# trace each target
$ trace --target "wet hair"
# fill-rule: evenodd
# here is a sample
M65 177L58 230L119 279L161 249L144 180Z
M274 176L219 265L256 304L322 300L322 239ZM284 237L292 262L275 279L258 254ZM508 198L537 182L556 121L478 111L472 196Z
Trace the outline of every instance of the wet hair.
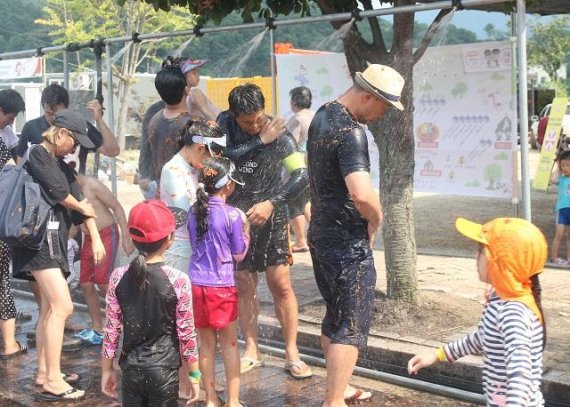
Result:
M4 114L12 114L16 115L21 112L25 111L25 103L21 95L16 91L12 89L6 89L0 91L0 108Z
M247 84L239 85L232 89L228 97L229 106L229 110L236 116L253 114L265 109L265 98L260 87L257 85L250 83L245 83Z
M50 106L58 104L62 104L65 108L69 108L69 94L67 90L62 86L56 83L52 83L45 88L42 92L41 97L41 104Z
M162 62L162 69L156 74L155 81L155 86L162 100L169 105L174 105L180 103L184 95L184 91L187 84L186 77L182 72L180 67L183 60L180 58L174 58L169 56Z
M545 319L541 301L542 288L539 280L539 276L536 274L530 277L531 287L532 293L536 304L542 316L543 324L543 338L542 349L544 350L546 344L547 338L547 332Z
M185 146L195 144L195 142L191 138L196 135L213 138L223 138L224 134L215 121L199 119L198 118L189 120L184 128L178 132L176 139L178 150L182 149ZM224 151L218 152L223 155ZM221 145L219 148L223 149Z
M228 158L222 157L212 157L203 161L203 167L200 176L200 184L197 190L196 197L196 201L192 208L196 219L197 235L197 239L201 239L208 230L208 225L209 193L214 193L222 188L216 188L215 184L227 174L231 167L231 162Z
M290 90L289 95L290 95L291 103L296 107L300 109L310 109L312 102L312 94L309 88L304 86L300 86L294 88Z
M158 241L148 243L138 242L133 240L133 244L137 249L139 253L130 263L127 271L127 275L130 281L135 284L141 290L145 290L149 284L148 277L148 269L146 263L147 256L156 252L160 249L169 236L167 236Z

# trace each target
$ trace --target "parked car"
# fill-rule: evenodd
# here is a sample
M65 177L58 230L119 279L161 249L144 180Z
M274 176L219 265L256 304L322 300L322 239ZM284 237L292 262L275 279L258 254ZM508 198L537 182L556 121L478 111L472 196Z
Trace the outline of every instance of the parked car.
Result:
M542 110L538 116L531 116L531 124L529 130L529 140L532 148L539 150L543 142L544 135L548 122L548 116L549 116L552 104L547 104ZM568 144L567 138L570 138L570 102L568 102L565 114L562 123L561 136L560 140L564 145Z

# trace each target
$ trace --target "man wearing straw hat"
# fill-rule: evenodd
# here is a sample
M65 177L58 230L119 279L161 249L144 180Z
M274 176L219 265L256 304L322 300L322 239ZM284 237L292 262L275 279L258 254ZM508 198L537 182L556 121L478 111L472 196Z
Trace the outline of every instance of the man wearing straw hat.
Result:
M360 124L369 124L384 116L388 108L393 106L400 110L404 108L399 98L405 81L400 74L390 67L372 64L363 72L355 73L355 84L339 98L322 106L316 113L309 129L307 148L312 206L309 233L309 245L317 284L327 306L327 311L322 323L321 342L327 363L327 380L324 407L335 407L370 399L372 394L352 387L348 384L358 357L359 349L366 346L371 320L376 279L372 248L373 240L383 218L379 197L373 188L370 176L370 163L366 135Z

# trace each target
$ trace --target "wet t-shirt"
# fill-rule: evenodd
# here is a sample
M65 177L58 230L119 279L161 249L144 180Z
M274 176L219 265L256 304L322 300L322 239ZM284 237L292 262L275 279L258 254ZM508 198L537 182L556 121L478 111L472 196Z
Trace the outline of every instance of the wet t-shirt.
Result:
M345 182L345 177L353 172L370 171L370 165L367 138L365 133L356 120L340 103L333 101L322 106L317 112L310 125L307 146L311 201L311 220L309 232L309 238L312 245L318 240L318 245L326 244L331 245L367 238L367 222L360 214L351 198Z
M150 174L150 179L160 180L162 168L168 161L170 161L179 150L176 141L178 133L184 128L192 116L188 112L183 112L175 118L170 119L166 119L163 114L163 109L154 115L149 124L148 129L148 141L141 146L141 154L147 154L151 159L154 174Z
M167 266L163 263L146 264L148 271L146 287L142 290L130 279L128 271L129 266L123 266L112 272L106 297L106 321L102 352L103 358L114 359L118 350L120 337L123 330L124 337L119 359L119 364L123 370L129 367L150 368L176 368L180 366L180 355L186 361L192 362L197 361L196 333L194 327L192 304L192 290L189 279L186 273Z
M238 125L233 114L229 110L221 113L217 120L220 127L227 136L228 157L234 160L241 180L245 182L244 186L237 185L235 190L228 200L228 204L235 206L244 211L248 210L255 204L267 200L276 195L284 188L281 176L283 165L282 160L299 151L297 143L291 134L287 132L270 144L264 145L259 141L255 147L237 157L231 156L230 152L232 148L243 144L252 143L252 138L259 140L258 136L252 136L244 133Z

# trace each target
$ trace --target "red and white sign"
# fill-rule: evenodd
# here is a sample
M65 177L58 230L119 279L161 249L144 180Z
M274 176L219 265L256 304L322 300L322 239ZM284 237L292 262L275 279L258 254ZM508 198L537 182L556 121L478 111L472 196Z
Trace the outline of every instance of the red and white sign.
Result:
M22 59L4 60L0 60L0 79L15 79L35 77L42 77L43 58L39 57L33 57L31 58Z

